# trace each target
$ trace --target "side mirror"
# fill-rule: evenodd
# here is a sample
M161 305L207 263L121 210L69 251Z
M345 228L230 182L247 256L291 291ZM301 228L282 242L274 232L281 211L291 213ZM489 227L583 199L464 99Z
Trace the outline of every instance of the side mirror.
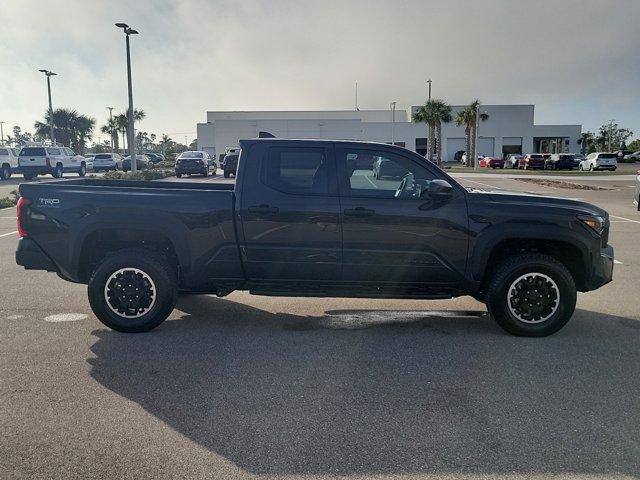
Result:
M453 191L453 188L451 184L445 180L439 179L433 179L429 184L428 188L424 193L433 198L441 199L445 198L450 197Z

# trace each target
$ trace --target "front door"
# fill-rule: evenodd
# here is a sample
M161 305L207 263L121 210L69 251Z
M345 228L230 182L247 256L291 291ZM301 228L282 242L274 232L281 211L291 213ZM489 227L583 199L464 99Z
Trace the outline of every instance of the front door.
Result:
M445 175L427 161L410 152L404 153L384 147L354 145L336 148L336 157L340 182L342 227L343 231L343 281L361 284L379 285L404 283L432 287L459 282L465 271L468 245L468 229L466 199L462 188L455 184L452 194L446 198L433 198L425 193L431 181L437 178L446 179Z
M341 258L341 237L336 175L332 145L325 142L301 142L300 146L275 141L257 143L247 155L251 163L243 167L240 214L241 220L241 251L247 277L252 282L285 282L299 284L336 280L340 276Z

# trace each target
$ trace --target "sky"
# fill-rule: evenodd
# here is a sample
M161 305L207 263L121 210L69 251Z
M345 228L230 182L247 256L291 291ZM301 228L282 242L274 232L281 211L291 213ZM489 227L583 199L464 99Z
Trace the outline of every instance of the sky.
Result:
M640 0L397 0L393 1L219 0L1 0L0 9L3 20L0 30L0 117L7 133L14 124L33 132L33 121L42 119L47 107L46 80L37 69L46 68L59 74L52 78L53 106L71 108L96 119L99 128L108 118L107 105L124 112L127 104L125 37L113 24L124 21L141 32L132 39L134 105L148 115L136 128L159 136L164 133L179 141L195 139L196 123L206 121L207 110L300 110L353 109L354 83L358 81L360 109L385 109L395 100L399 109L425 102L428 78L433 80L432 95L453 104L466 104L476 98L487 104L535 104L537 124L583 124L583 130L594 130L611 119L634 131L634 138L640 138Z

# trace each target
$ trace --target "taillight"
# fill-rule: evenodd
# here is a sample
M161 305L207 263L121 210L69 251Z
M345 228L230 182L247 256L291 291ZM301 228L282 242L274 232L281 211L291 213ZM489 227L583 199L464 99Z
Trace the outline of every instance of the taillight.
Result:
M50 165L50 159L49 157L45 157L46 166L49 167Z
M24 198L25 197L20 197L18 200L16 207L17 207L17 223L18 235L22 238L29 236L23 226L23 212L24 208L30 204L30 201Z

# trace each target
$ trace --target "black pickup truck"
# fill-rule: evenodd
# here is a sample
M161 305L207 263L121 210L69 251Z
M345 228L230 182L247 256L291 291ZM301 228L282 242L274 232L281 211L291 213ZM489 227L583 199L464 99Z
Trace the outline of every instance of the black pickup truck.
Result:
M392 145L347 141L255 139L242 141L236 184L115 181L87 179L21 184L18 211L20 241L16 253L17 263L26 268L53 271L67 281L88 284L88 297L95 315L107 326L123 332L144 332L157 326L172 312L179 292L224 295L240 289L259 295L436 299L470 295L485 303L494 319L511 334L543 337L560 329L570 318L576 305L576 292L595 290L612 279L613 249L608 243L609 219L605 210L583 202L541 196L466 189L420 155Z

